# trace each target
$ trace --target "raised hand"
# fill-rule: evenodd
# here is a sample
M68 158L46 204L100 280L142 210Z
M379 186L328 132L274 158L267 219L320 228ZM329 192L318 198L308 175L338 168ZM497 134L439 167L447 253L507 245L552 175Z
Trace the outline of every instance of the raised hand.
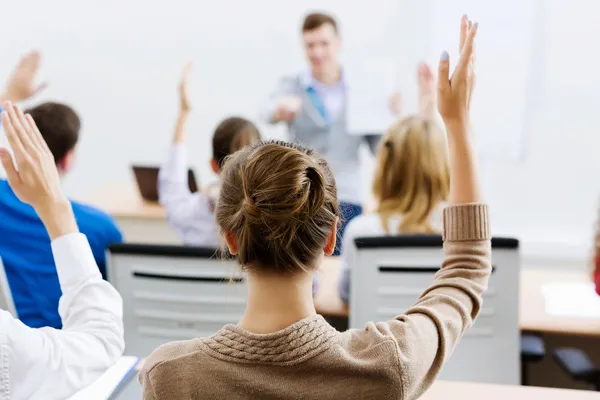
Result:
M188 82L192 67L192 62L188 61L185 66L183 71L179 85L180 109L180 111L185 113L189 112L191 108L191 104L189 99L188 88Z
M475 60L474 51L474 42L478 27L477 23L471 23L464 15L461 22L459 48L460 56L455 69L450 77L449 72L449 57L447 52L443 52L439 65L437 92L438 109L445 124L448 140L450 172L450 183L449 204L453 205L479 202L483 200L479 176L479 169L474 141L470 131L470 104L475 81L474 64Z
M402 111L402 96L401 92L398 90L392 94L390 101L390 110L392 114L398 116Z
M471 99L472 94L475 82L475 61L474 42L478 27L477 23L472 23L464 15L461 21L459 48L460 56L454 71L450 77L449 72L449 66L450 62L448 53L443 51L439 65L437 92L437 97L438 109L443 119L446 124L455 122L468 123Z
M2 96L4 100L9 100L15 102L25 100L35 95L45 88L47 83L35 84L36 76L40 66L40 53L36 51L33 51L21 58L21 59L13 72L7 82L4 95Z
M434 116L435 105L434 76L429 66L425 63L421 63L418 68L417 72L418 94L419 110L420 114L427 118L433 118Z
M5 130L8 142L14 154L14 162L7 148L0 148L0 159L7 175L8 182L15 194L21 201L30 205L34 208L44 223L52 239L67 233L76 232L77 228L69 202L62 190L59 175L55 163L54 158L31 116L23 114L21 110L10 102L6 102L1 116L2 124Z

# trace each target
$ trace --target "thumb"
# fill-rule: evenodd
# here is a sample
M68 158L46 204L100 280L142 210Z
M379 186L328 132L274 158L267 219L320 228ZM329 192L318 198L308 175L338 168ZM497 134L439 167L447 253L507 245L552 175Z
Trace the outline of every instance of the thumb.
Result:
M15 185L20 183L20 178L18 173L14 165L12 157L9 152L6 148L0 148L0 160L3 167L6 173L9 184L14 188Z
M438 69L438 91L445 91L449 90L450 86L449 75L449 65L450 65L448 52L443 51L440 58Z
M42 82L42 83L38 85L36 89L34 90L34 94L37 94L43 90L48 86L48 83L46 82Z

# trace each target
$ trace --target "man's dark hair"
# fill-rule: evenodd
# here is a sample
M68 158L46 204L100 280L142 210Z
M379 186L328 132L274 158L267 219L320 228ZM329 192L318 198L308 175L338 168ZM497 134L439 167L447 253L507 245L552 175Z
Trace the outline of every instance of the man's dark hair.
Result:
M52 102L46 102L25 111L29 113L35 122L54 157L56 164L60 163L64 158L75 146L78 140L81 123L78 115L72 108L64 104Z
M306 16L303 22L302 27L302 33L317 29L326 24L331 24L337 34L338 30L338 26L334 18L328 14L320 13L311 13Z

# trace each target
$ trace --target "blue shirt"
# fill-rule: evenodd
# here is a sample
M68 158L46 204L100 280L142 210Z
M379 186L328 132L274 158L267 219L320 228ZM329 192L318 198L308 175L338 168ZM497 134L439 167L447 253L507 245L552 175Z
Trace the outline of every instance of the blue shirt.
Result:
M62 293L60 287L57 273L53 258L49 237L43 224L31 206L23 203L15 196L7 181L0 179L0 257L4 266L19 318L22 322L31 327L48 326L61 329L62 322L58 312L58 303ZM80 203L71 202L74 214L81 232L87 236L95 259L102 275L106 280L106 260L105 253L109 244L122 241L122 236L112 217L97 209Z

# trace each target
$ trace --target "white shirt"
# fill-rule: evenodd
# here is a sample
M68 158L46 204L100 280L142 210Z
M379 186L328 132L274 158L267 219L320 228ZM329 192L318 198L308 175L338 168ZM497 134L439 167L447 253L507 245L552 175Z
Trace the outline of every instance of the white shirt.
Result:
M47 400L67 398L99 377L119 359L124 349L122 313L122 299L115 289L107 282L102 279L86 237L78 232L57 238L51 243L62 294L59 304L59 313L63 322L62 331L51 328L31 329L4 310L0 310L0 400L42 399Z
M188 184L188 167L186 147L182 144L174 144L171 149L168 160L162 167L159 174L158 194L160 202L166 210L169 224L178 234L186 245L216 247L220 245L220 233L214 214L215 205L218 193L191 193Z
M376 213L370 214L363 214L352 219L348 224L344 233L342 251L340 258L342 271L338 287L340 296L345 302L349 302L350 280L351 268L355 268L357 249L354 240L359 237L370 237L392 235L397 235L402 218L400 214L392 216L388 221L388 227L392 233L386 233L380 215ZM447 205L444 203L435 210L430 217L430 224L434 230L441 232L443 224L443 208Z

